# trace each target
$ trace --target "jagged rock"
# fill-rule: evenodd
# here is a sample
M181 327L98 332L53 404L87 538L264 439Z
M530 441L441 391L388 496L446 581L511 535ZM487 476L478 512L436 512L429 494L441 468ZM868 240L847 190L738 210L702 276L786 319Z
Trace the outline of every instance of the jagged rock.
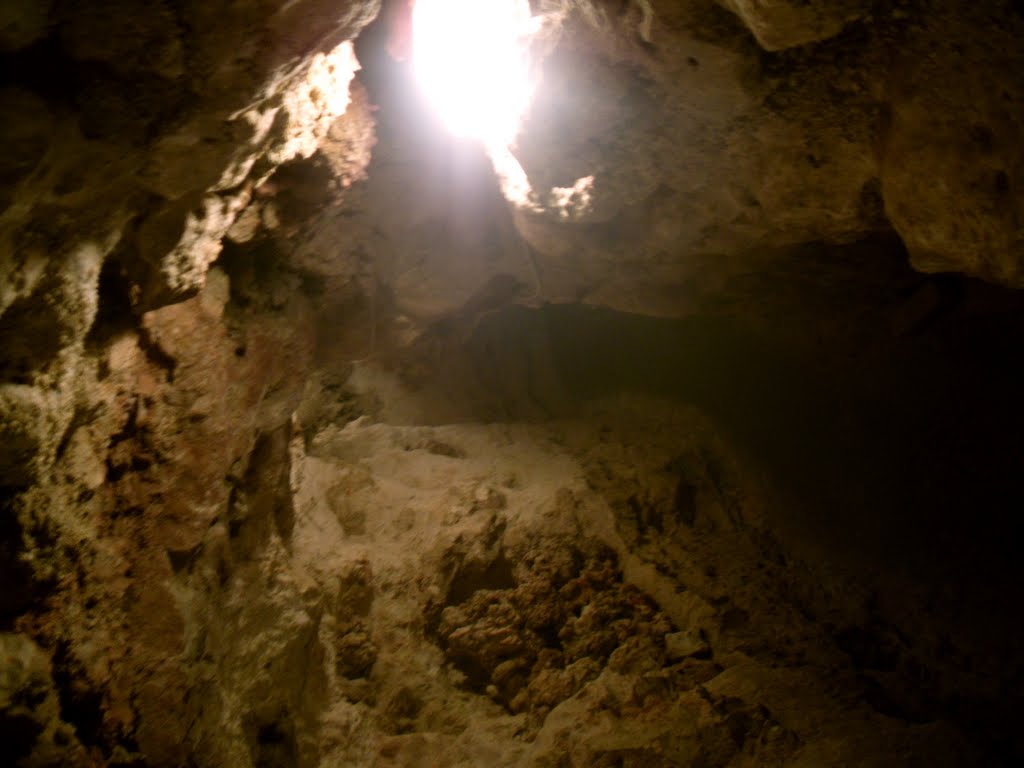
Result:
M1024 230L1021 225L1024 208L1024 163L1019 138L1024 128L1024 91L1020 79L1005 76L1024 67L1024 51L1018 42L1024 32L1024 20L1018 17L997 22L969 10L937 14L911 30L887 84L889 104L882 141L882 189L887 216L904 240L915 268L928 272L959 271L1013 287L1024 286L1021 257L1024 252Z
M710 649L706 641L699 632L677 632L666 635L664 640L666 656L670 659L677 660L689 657L708 654Z
M1011 400L964 385L989 349L1017 349L1015 299L962 282L929 281L903 268L962 272L1014 287L1021 282L1021 15L1004 5L951 0L932 8L850 2L547 2L536 49L543 78L513 150L536 194L525 209L508 200L483 149L434 133L399 64L373 64L375 27L354 43L381 3L326 0L11 2L0 9L0 495L0 574L15 584L0 606L0 727L9 758L31 765L409 766L882 764L913 753L930 764L979 764L1024 750L1006 727L1019 674L1012 634L941 616L945 583L923 598L853 558L853 534L831 553L851 557L853 576L770 523L765 508L834 485L871 508L856 451L834 476L809 468L779 490L758 485L769 472L727 440L785 470L825 428L857 435L856 424L903 418L857 406L869 387L901 387L921 444L946 441L945 426ZM632 386L719 405L721 424L670 404L619 397ZM965 337L971 353L914 375L878 363L939 355ZM978 470L967 442L947 465L924 467L921 487ZM724 315L757 328L741 346L719 322ZM1003 329L976 349L965 320ZM547 306L568 303L601 308L581 320ZM701 312L703 325L645 325ZM679 367L673 351L688 345L701 352ZM991 473L1018 469L1008 448ZM846 377L871 384L845 389L821 384ZM963 494L998 496L1013 480ZM844 512L822 503L813 522ZM755 363L730 369L737 348ZM917 469L890 461L884 477ZM741 385L757 396L733 409ZM581 334L555 347L564 327Z
M0 732L3 736L7 758L26 768L54 765L87 765L87 760L74 732L61 718L61 707L51 674L49 661L45 653L24 635L0 632Z
M754 35L762 47L769 51L776 51L829 39L839 33L849 23L870 14L871 6L861 0L846 0L842 2L825 2L818 0L803 2L788 0L723 0L723 4L738 15Z

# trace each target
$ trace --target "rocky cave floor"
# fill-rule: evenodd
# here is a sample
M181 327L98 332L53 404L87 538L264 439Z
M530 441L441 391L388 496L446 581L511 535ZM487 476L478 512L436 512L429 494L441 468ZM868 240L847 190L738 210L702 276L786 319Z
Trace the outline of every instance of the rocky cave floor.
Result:
M197 298L153 313L144 340L120 332L94 373L116 427L104 460L85 444L95 422L79 427L64 448L66 514L57 509L36 530L35 588L6 644L4 742L31 765L484 766L1013 765L1022 751L1015 723L1021 688L1016 518L1020 372L1004 366L1023 339L1020 297L982 284L917 276L893 259L893 242L881 241L799 260L766 282L764 316L723 310L680 320L660 320L584 307L510 307L437 329L399 352L337 364L334 326L317 367L281 366L281 349L302 355L296 320L318 289L300 286L280 303L264 289L282 273L255 274L251 255L229 249ZM226 474L225 496L201 523L174 505L204 488L203 472ZM293 414L272 431L232 426L277 409ZM843 322L851 303L874 303L853 334ZM24 636L55 645L52 679L44 656ZM164 713L163 721L139 723L140 699ZM836 276L844 260L866 298ZM872 263L886 265L878 284L864 277ZM826 281L808 279L824 260Z
M931 107L891 96L881 124L895 145L882 182L862 151L876 116L846 120L846 99L858 114L897 32L912 55L938 34L915 5L881 4L875 26L818 28L790 55L761 27L756 42L730 11L710 3L656 3L655 33L676 47L622 40L644 3L570 4L574 8L616 9L612 31L575 31L553 56L613 94L611 106L563 153L535 123L522 148L541 180L570 182L606 154L612 194L630 202L582 223L516 217L480 149L437 134L384 50L378 20L354 44L361 66L344 105L327 105L317 88L278 77L243 140L170 140L114 96L134 76L138 48L171 11L111 36L118 61L103 60L88 19L0 53L7 63L90 60L99 96L69 105L44 67L24 87L81 118L85 139L56 135L47 173L0 166L20 187L2 205L46 190L53 207L12 204L0 220L0 235L16 232L20 258L0 315L0 492L0 762L27 766L456 767L1010 766L1024 764L1021 601L1024 488L1024 294L957 274L919 274L907 262L1019 282L1016 261L988 248L1015 214L1014 122L971 125L974 198L935 224L947 188L922 173L914 121ZM332 47L306 38L308 13L341 13L305 0L274 15L225 15L217 35L175 22L159 61L216 62L263 17L270 61ZM143 178L104 253L32 265L32 248L112 215L74 218ZM657 136L659 89L677 81L692 89L694 153L676 179L637 146L673 154L677 136ZM229 94L255 92L254 59L197 89L196 115L241 115ZM347 16L330 43L346 45L376 15L377 4L341 3ZM161 70L138 82L157 103L173 78ZM87 176L100 168L107 186L86 206ZM316 66L338 78L348 49ZM932 79L947 50L912 71ZM27 107L24 143L44 134ZM1022 85L1010 74L1001 95L1007 105ZM952 247L921 222L958 233ZM0 98L35 105L7 83ZM249 163L225 159L242 142ZM195 36L180 54L180 28Z

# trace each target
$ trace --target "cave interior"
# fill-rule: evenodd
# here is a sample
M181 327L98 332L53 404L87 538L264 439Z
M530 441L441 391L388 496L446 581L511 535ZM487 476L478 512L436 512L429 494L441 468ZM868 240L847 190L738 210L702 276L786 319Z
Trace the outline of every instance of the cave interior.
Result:
M487 0L163 0L141 6L124 0L8 0L0 10L0 548L0 744L11 766L456 767L1014 766L1023 764L1024 580L1024 11L1016 0ZM509 107L515 123L498 138L454 131L424 89L421 8L453 8L438 55L461 51L442 84L473 83L457 106ZM497 79L480 8L511 8L494 26L529 69L529 93Z

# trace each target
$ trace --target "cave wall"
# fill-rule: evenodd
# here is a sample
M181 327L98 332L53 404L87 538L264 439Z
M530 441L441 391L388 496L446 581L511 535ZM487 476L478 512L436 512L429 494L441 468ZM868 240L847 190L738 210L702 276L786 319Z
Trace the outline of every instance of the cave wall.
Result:
M139 754L156 766L221 760L191 729L198 710L196 682L181 661L188 628L172 583L177 560L188 555L234 494L226 477L259 477L248 459L281 447L258 436L286 429L311 351L308 303L286 296L287 310L252 335L230 333L222 317L229 290L224 274L206 274L239 212L280 164L311 155L349 103L348 84L357 66L350 40L378 11L375 3L121 3L11 3L0 14L4 158L0 228L3 372L2 401L3 572L17 597L4 600L4 632L33 600L38 610L17 620L22 634L6 635L12 672L5 698L25 732L10 759L45 764L131 763ZM348 163L358 168L361 147L355 148Z
M627 3L621 16L608 8L570 18L550 51L542 87L520 137L518 153L536 188L562 187L595 173L589 209L573 213L578 226L565 226L563 212L518 215L521 232L540 253L541 271L551 295L649 314L677 313L692 293L715 287L722 276L749 268L754 251L811 241L852 242L874 232L896 230L917 269L928 272L956 271L1019 287L1022 92L1014 73L1021 69L1020 14L1008 5L904 4L796 3L724 3L738 13L737 19L713 3L655 3L653 17L640 13L645 3ZM790 18L805 17L806 30L791 29Z

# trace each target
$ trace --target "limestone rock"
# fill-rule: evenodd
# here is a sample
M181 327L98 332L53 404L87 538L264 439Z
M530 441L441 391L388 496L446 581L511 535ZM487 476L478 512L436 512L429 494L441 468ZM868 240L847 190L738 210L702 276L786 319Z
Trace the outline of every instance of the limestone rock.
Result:
M764 332L743 351L759 363L756 407L723 418L772 424L773 407L816 377L770 347L779 326L832 362L858 332L913 338L978 301L977 287L948 289L894 266L863 275L872 248L902 258L897 233L918 269L962 272L1021 286L1021 19L1006 7L948 2L933 10L778 0L770 3L547 1L536 49L543 78L513 151L536 195L525 209L507 200L483 149L433 133L399 66L373 69L373 29L353 44L381 3L328 0L98 2L8 2L0 11L0 143L0 426L0 574L17 584L0 606L0 740L26 765L414 766L883 764L895 754L970 765L1017 749L1011 737L992 743L961 710L1000 710L1016 670L997 670L915 600L803 561L763 519L762 469L728 448L726 428L689 409L619 396L620 380L718 394L720 383L695 366L674 379L664 346L690 342L717 362L722 327L643 326L650 316L745 315ZM614 402L577 400L562 374L659 336L649 371L631 362L607 375ZM556 364L549 333L546 303L627 310L586 345L580 337ZM832 403L799 411L815 424L844 419ZM789 289L831 306L797 310L776 295ZM786 462L789 435L773 429L767 450ZM587 398L604 393L605 380L586 381Z
M882 190L887 215L906 244L914 267L927 272L958 271L1014 287L1024 286L1021 256L1024 252L1024 193L1024 162L1019 139L1024 127L1024 89L1019 78L1007 78L1006 73L1024 68L1024 52L1018 42L1024 32L1024 22L1018 17L997 23L969 11L937 15L912 31L888 84L890 104L882 147ZM950 29L963 30L953 37L941 32Z
M739 16L757 39L758 43L767 51L776 51L829 39L839 33L850 22L864 17L871 11L870 5L860 0L845 0L841 2L828 2L824 0L812 0L805 2L790 0L723 0L723 4Z
M86 756L73 731L60 717L60 708L47 657L31 640L23 635L0 632L0 726L8 758L28 768L59 764L77 766L87 764Z
M707 654L710 650L706 641L698 631L669 633L665 638L666 654L668 658L677 660L689 657Z

